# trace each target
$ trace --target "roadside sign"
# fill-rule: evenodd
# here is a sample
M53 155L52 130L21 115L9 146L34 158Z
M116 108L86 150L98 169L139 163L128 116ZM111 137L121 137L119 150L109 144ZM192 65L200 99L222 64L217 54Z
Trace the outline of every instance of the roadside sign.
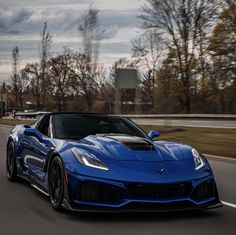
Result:
M138 79L138 73L136 69L117 69L117 84L118 88L123 89L137 89L138 87L139 80Z

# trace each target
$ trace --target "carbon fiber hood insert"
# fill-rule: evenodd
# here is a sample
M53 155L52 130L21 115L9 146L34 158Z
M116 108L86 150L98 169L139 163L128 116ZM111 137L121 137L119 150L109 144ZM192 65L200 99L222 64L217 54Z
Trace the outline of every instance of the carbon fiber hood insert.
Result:
M153 144L149 141L143 138L130 136L122 135L106 135L108 136L104 136L104 137L112 139L119 142L124 145L128 148L135 151L151 151L155 150L155 148Z

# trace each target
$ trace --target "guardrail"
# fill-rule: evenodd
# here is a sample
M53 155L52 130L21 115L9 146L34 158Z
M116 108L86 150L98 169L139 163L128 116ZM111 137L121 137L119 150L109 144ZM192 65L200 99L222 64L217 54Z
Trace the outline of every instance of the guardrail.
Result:
M123 114L120 116L122 116L134 119L137 118L145 118L166 119L236 119L236 115L234 114ZM37 118L48 112L40 111L36 112L16 112L13 117L16 119L19 117L28 118ZM121 115L116 115L119 116Z
M44 114L49 112L39 111L37 112L18 112L14 113L13 117L14 119L18 119L18 117L27 118L37 119L38 118Z

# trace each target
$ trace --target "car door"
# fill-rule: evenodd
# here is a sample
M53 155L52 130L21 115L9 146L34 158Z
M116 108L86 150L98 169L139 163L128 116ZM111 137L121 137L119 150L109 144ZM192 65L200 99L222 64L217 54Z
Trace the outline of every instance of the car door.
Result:
M35 131L37 135L35 137L34 135L30 136L25 135L25 139L22 152L23 152L23 158L24 164L28 171L28 174L30 178L30 180L40 185L44 186L46 179L46 175L44 171L44 168L47 156L52 147L50 140L50 127L49 129L50 121L50 116L48 115L35 126Z

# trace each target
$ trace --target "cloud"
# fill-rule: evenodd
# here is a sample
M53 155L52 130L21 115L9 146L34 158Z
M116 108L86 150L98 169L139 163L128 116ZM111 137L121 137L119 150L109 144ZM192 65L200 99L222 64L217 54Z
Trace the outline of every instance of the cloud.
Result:
M18 11L13 12L11 19L10 17L10 22L8 23L15 25L13 24L18 24L23 22L29 19L32 14L32 12L26 9L22 8L23 9L19 9Z
M52 7L59 6L64 6L72 4L78 4L79 1L79 4L89 4L93 1L91 0L57 0L53 0L53 4L52 5L52 1L46 0L40 0L36 1L28 0L8 0L1 3L2 7L6 7L4 8L11 7L17 7L30 6L34 6L34 8L43 7L54 6Z
M140 12L136 9L131 9L127 10L106 10L99 12L101 13L100 16L101 25L102 25L105 27L115 26L121 28L128 27L130 27L128 28L137 26L138 23L137 16L139 13Z
M115 0L55 0L51 1L47 0L39 0L35 1L31 0L7 0L5 1L1 1L0 6L1 4L1 8L14 7L23 7L27 6L36 9L45 8L55 8L60 7L64 9L70 8L72 9L76 7L77 8L84 9L91 5L100 9L118 9L122 10L129 9L137 7L137 8L142 5L147 1L145 0L121 0L123 1Z
M109 39L114 38L118 31L118 29L114 27L109 27L111 28L107 28L103 30L102 31L102 32L100 36L101 41L102 40L106 40Z
M23 33L32 34L32 33L39 34L43 24L46 20L48 22L48 26L52 29L52 33L61 33L61 34L73 32L78 32L78 25L85 10L77 9L64 9L60 8L46 9L39 9L35 10L29 9L21 8L14 11L10 9L6 10L2 10L0 13L0 30L2 33L15 34ZM110 10L106 9L99 12L99 18L100 24L102 29L106 29L106 31L115 36L115 29L127 27L131 28L138 25L137 21L138 9L122 10ZM7 11L7 14L3 13Z
M17 34L21 31L18 30L19 26L29 20L32 15L32 11L23 8L12 11L8 12L6 12L3 8L0 12L0 32L3 33Z
M100 10L99 13L99 22L101 26L101 27L105 28L109 27L113 28L136 27L138 24L137 15L139 14L139 10L138 9L120 10L104 9L106 10ZM81 17L84 12L83 10L82 12L74 11L64 11L64 17L68 16L70 17L67 17L68 22L67 26L64 31L67 31L74 30L78 28L78 24L81 22L82 18L83 17ZM78 18L79 12L80 16Z
M124 1L110 0L56 0L52 1L44 0L39 1L25 0L7 0L0 3L0 64L1 68L0 73L0 79L6 77L7 71L11 72L11 51L13 47L18 46L20 50L20 54L22 59L22 66L27 62L38 61L38 46L40 38L40 33L43 27L43 23L47 21L49 31L53 36L52 52L56 52L61 51L64 46L77 50L81 47L81 41L78 29L78 25L81 20L81 17L88 8L91 3L95 3L93 6L100 9L99 16L100 27L102 32L100 58L102 63L111 64L120 57L126 56L130 54L130 39L135 37L138 32L137 27L139 22L136 16L139 15L139 6L146 0L128 0Z

